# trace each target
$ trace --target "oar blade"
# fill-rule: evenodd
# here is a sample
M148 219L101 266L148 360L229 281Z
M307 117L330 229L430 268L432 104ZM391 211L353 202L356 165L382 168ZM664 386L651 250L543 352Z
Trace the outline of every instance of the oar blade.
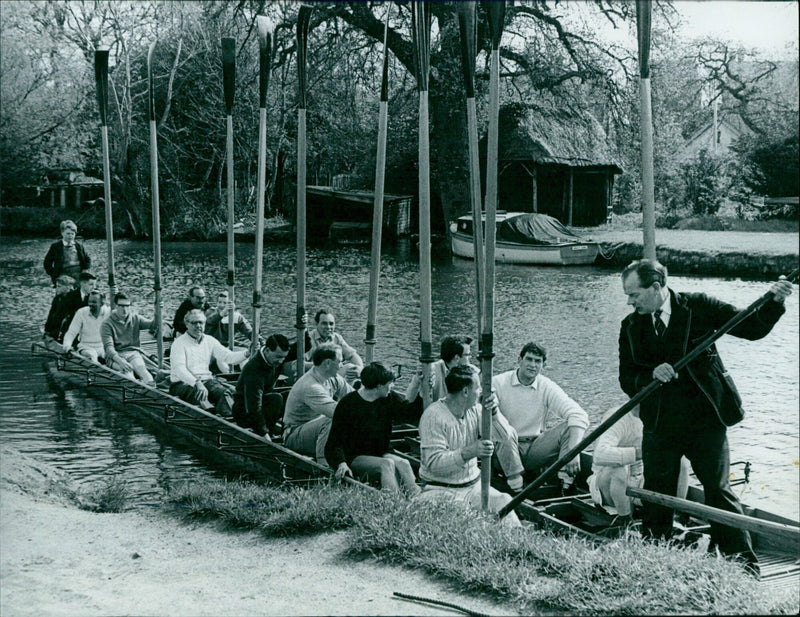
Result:
M306 109L307 69L306 71L307 53L307 44L311 13L313 9L310 5L303 4L299 9L296 33L297 45L298 96L298 106L302 109Z
M486 9L492 49L495 50L499 49L500 42L503 32L505 16L505 1L484 1L483 3Z
M650 54L651 24L652 6L650 0L636 0L636 7L637 37L638 43L639 65L641 78L649 78L650 74L650 62L649 58Z
M96 92L101 125L106 127L107 121L108 85L108 72L109 50L101 50L99 49L95 51L95 66Z
M461 38L461 58L465 89L467 98L474 98L475 94L474 89L474 82L477 32L476 5L476 1L466 1L458 4L458 15Z
M270 75L272 47L273 23L265 16L257 16L256 20L258 29L259 51L259 108L266 108L266 99L268 90Z
M418 91L427 93L429 84L430 62L430 43L431 15L427 2L415 1L412 4L412 42L414 50L414 64Z
M226 115L231 116L234 102L235 84L235 58L236 54L235 47L235 40L226 36L222 41L223 86L224 100Z

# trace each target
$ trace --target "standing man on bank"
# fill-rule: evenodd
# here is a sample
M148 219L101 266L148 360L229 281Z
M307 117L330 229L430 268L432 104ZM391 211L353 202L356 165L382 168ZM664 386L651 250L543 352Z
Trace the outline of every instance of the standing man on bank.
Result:
M743 419L741 399L730 376L725 369L714 345L678 374L672 366L710 333L718 329L740 312L736 307L701 293L679 293L667 287L667 269L657 261L642 259L627 266L622 273L623 290L634 311L622 321L619 339L619 378L622 389L631 397L656 378L665 385L640 403L640 415L643 425L642 454L646 489L672 496L676 495L681 456L686 455L703 487L707 505L738 514L742 513L741 505L729 485L729 455L726 429ZM728 333L738 337L755 341L766 336L785 311L783 302L792 292L791 282L780 280L771 287L773 298ZM741 559L748 570L758 576L759 566L747 532L718 524L711 523L711 547L717 546L723 554ZM668 538L672 530L673 511L645 501L642 530L645 537Z

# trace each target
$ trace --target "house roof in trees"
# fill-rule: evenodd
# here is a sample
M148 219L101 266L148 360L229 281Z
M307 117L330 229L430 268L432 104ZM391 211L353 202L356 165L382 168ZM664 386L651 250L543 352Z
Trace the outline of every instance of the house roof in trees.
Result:
M588 113L581 114L563 110L534 110L517 103L501 107L499 121L499 160L504 161L531 161L535 164L582 168L607 168L616 174L623 172L613 154L606 134L596 117ZM481 155L485 158L486 146L486 136L481 141Z

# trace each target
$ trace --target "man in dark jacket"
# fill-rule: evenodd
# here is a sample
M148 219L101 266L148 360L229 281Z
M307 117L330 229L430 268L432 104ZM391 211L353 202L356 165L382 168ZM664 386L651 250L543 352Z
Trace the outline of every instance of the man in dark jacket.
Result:
M74 289L75 280L68 275L62 274L56 278L56 293L51 303L44 329L45 336L53 339L60 343L63 339L63 335L69 325L64 326L68 310L66 298L69 292Z
M676 494L681 456L686 456L703 488L707 505L738 514L742 513L741 505L729 485L729 455L726 429L743 418L741 399L730 376L725 369L714 345L678 374L672 366L695 347L705 336L719 328L740 312L733 306L701 293L679 293L667 287L667 269L656 260L638 260L626 267L622 274L623 289L634 311L622 321L619 339L619 378L622 389L631 397L656 378L665 385L640 403L640 417L644 426L642 451L646 489L672 496ZM771 287L773 298L728 333L738 337L755 341L766 336L784 312L783 300L792 292L791 282L780 280ZM739 557L753 573L758 574L758 564L747 532L711 523L712 549L715 545L724 554ZM672 530L673 510L645 502L642 529L645 537L667 538Z
M89 294L96 288L96 278L91 272L81 272L78 278L79 282L79 289L73 289L66 293L64 300L65 317L62 326L61 339L66 332L77 310L88 305L88 300Z
M77 280L80 272L87 270L91 267L91 259L81 244L76 242L77 226L72 220L63 220L60 225L61 239L51 245L44 259L44 269L50 277L55 288L58 276L65 274Z
M269 433L275 433L277 421L281 419L283 411L283 397L274 391L274 385L281 371L281 367L289 351L289 340L279 333L269 336L260 351L245 364L237 382L232 410L235 422L242 427L251 429L256 433L269 439Z
M178 308L173 319L173 329L176 335L185 333L187 329L185 322L185 316L190 310L197 309L206 312L210 306L206 301L206 295L204 289L199 286L192 286L189 290L188 296L181 304Z

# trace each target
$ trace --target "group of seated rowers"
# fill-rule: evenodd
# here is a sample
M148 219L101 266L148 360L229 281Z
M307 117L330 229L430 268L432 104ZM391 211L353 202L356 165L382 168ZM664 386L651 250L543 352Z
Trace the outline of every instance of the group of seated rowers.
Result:
M308 369L291 387L286 399L274 389L280 375L286 374L294 347L283 334L272 333L250 358L250 348L231 350L209 332L209 322L216 331L231 307L225 295L212 310L201 287L194 287L176 315L170 356L169 393L232 421L268 439L281 435L284 446L330 466L337 476L378 477L383 488L402 491L410 497L459 499L480 506L479 457L492 456L494 470L507 482L509 494L490 489L490 510L499 511L523 487L524 475L533 476L580 442L589 424L588 414L553 381L541 373L548 357L544 346L531 342L521 347L516 368L494 376L487 407L492 413L492 440L481 438L481 387L478 368L471 364L470 337L448 336L441 341L440 358L430 367L431 404L423 410L419 394L423 371L416 372L403 395L392 390L396 375L384 364L376 361L364 367L360 357L335 330L335 316L326 309L315 314L316 327L306 340ZM94 289L94 276L83 273L79 290L56 293L78 295L88 304L75 312L62 341L68 351L77 340L77 352L94 361L104 360L108 366L154 386L140 348L139 333L142 328L154 329L154 322L136 314L126 293L116 294L112 311L104 303L103 294ZM599 440L589 485L596 502L624 517L631 515L631 503L624 491L629 484L641 485L641 421L630 414ZM421 446L420 486L408 461L392 452L390 443L393 423L418 421ZM567 490L581 467L577 456L558 473ZM235 386L211 371L213 367L243 366ZM58 277L57 290L71 283Z

